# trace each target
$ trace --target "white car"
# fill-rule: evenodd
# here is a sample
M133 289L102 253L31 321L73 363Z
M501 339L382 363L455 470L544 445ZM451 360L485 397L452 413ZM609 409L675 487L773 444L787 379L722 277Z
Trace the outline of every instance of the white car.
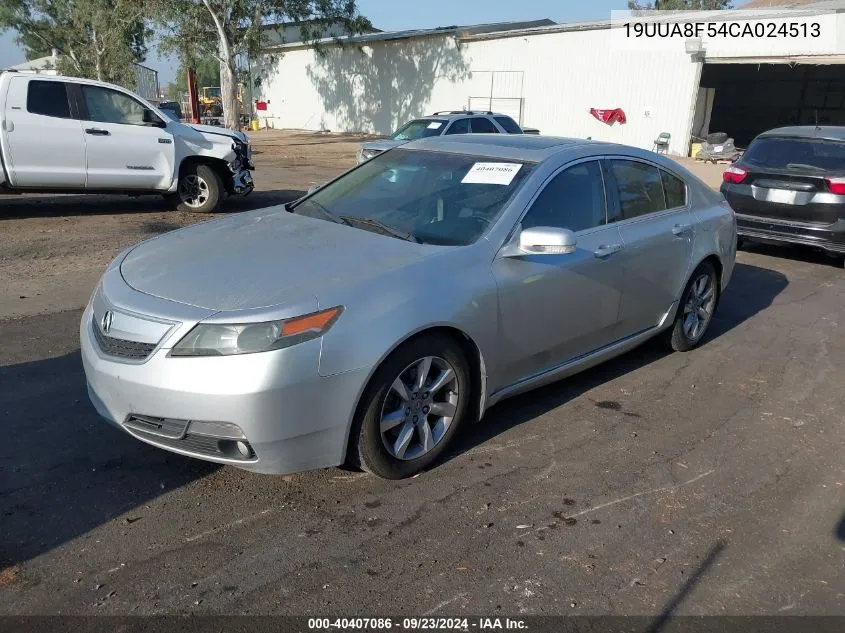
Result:
M50 193L97 193L164 194L181 210L206 213L215 210L226 195L246 195L253 190L251 155L248 139L243 132L175 121L135 94L116 85L72 77L36 75L5 71L0 73L0 191Z

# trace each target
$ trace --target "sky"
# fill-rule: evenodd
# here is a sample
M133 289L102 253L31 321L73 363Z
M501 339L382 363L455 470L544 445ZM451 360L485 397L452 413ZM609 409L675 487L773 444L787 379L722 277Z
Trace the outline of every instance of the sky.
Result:
M421 2L414 0L357 0L361 13L370 19L375 27L386 31L456 25L464 25L549 18L557 22L569 22L610 18L611 10L623 10L627 8L627 0L428 0ZM26 61L23 52L16 44L14 32L0 33L0 68ZM160 84L164 86L172 81L178 64L172 58L159 58L155 52L155 48L152 44L145 64L158 71Z

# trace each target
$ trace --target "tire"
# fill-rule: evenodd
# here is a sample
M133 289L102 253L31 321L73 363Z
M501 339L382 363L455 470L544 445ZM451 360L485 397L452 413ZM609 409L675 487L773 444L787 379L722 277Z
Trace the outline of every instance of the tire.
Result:
M717 132L715 133L711 133L707 135L706 140L707 143L713 145L723 144L727 141L728 137L727 133L721 132Z
M459 345L445 335L423 335L400 347L384 361L372 378L359 406L350 436L348 462L384 479L402 479L420 472L436 461L451 442L467 414L472 396L469 364ZM428 367L423 389L415 390L420 368ZM443 383L434 389L424 388L438 382ZM397 389L393 387L399 382L403 385ZM404 398L398 395L404 389Z
M697 347L703 339L710 324L719 300L719 280L714 265L708 261L704 261L694 271L684 290L674 323L667 333L667 342L674 351L681 352L689 351ZM701 326L702 314L697 306L707 314L706 319ZM691 320L687 322L688 317L692 315L694 309L695 321ZM702 279L706 279L704 290L701 290Z
M211 213L217 209L222 198L224 189L222 181L214 169L207 165L201 164L189 164L182 168L176 193L168 197L177 210L185 212L200 213Z

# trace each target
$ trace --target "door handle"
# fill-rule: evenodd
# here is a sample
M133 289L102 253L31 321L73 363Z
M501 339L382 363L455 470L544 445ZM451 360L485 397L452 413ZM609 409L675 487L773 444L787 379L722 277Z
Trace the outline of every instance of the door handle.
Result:
M110 132L107 130L96 128L88 128L84 130L87 134L97 136L109 136Z
M2 123L2 129L7 132L12 132L14 129L14 124L12 121L8 120L3 120Z
M672 231L673 235L678 236L683 236L687 234L691 231L692 227L688 224L677 224L673 226Z
M604 259L622 250L623 246L622 244L613 244L609 245L602 245L593 251L594 252L594 256L600 259Z

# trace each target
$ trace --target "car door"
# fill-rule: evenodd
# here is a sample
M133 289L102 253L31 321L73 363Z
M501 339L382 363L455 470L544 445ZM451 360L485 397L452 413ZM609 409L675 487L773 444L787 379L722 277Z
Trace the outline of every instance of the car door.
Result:
M77 84L80 94L82 114L82 125L87 141L86 163L87 175L87 188L97 190L116 189L165 191L171 186L175 169L175 151L172 134L168 131L166 122L135 98L124 92L98 85Z
M3 110L3 124L2 128L3 154L14 186L65 189L82 189L85 185L85 140L80 121L76 117L75 106L69 98L67 82L50 79L35 79L25 76L12 76Z
M576 251L566 254L526 254L515 257L497 257L493 264L493 272L498 284L500 303L500 331L504 358L508 358L507 366L502 368L505 385L551 368L613 342L622 292L622 272L617 257L622 239L615 224L608 225L605 189L598 160L589 160L565 167L547 181L516 228L515 233L524 228L548 226L572 230L577 240Z
M614 213L619 213L618 224L625 248L618 258L623 268L624 284L617 338L622 338L656 327L681 294L689 272L695 236L695 220L687 203L687 187L681 178L649 162L630 158L611 158L605 164L612 197Z

